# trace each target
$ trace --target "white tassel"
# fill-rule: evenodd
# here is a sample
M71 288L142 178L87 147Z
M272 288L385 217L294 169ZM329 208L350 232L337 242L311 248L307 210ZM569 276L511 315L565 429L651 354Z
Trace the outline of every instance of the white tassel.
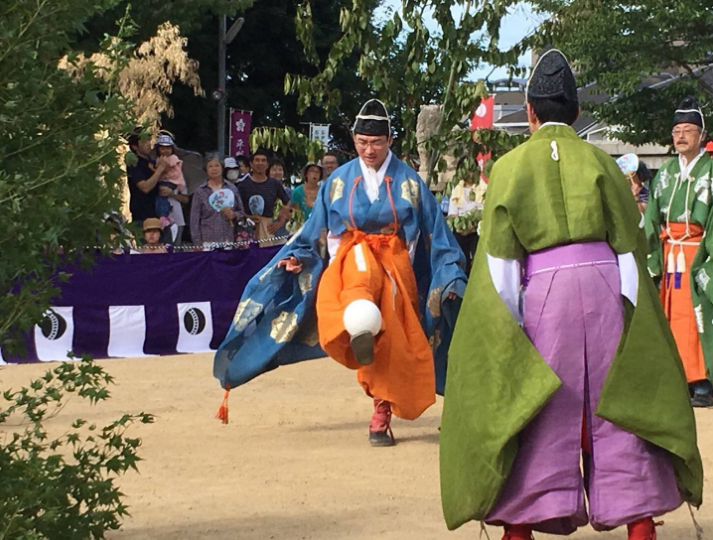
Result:
M676 268L676 272L680 274L682 274L686 272L686 263L685 256L683 251L683 247L681 247L677 258Z
M692 505L689 503L687 503L688 508L693 522L696 533L697 540L704 540L704 531L697 521L695 517Z
M559 161L558 147L556 141L552 141L550 147L551 145L552 151L551 158L555 161Z
M673 248L670 249L667 259L667 273L670 274L674 274L676 270L676 264L675 257L673 252Z

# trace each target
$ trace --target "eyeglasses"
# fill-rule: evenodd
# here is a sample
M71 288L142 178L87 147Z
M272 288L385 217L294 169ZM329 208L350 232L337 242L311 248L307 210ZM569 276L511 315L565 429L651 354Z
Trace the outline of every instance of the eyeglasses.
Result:
M357 139L355 141L355 146L360 149L367 149L369 146L375 150L380 150L386 147L388 143L386 140L368 141Z
M688 136L694 134L696 134L700 132L700 130L695 128L690 128L686 129L676 129L672 130L672 135L675 137L684 136Z

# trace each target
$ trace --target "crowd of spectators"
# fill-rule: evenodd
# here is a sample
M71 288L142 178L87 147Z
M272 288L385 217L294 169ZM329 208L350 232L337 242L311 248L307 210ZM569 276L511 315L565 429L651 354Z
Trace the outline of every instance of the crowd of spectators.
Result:
M190 195L182 169L183 163L176 154L176 145L171 134L161 132L153 146L148 139L135 132L128 139L129 147L135 158L128 161L127 171L132 227L142 246L134 251L142 253L164 253L167 245L178 246L186 244L185 249L246 248L255 241L262 247L284 244L289 234L288 223L294 224L298 215L300 223L309 217L315 202L321 181L339 167L337 154L327 152L320 163L308 163L303 169L299 184L293 189L293 179L287 176L285 162L264 150L259 150L249 157L242 155L224 158L217 153L210 153L203 159L205 179Z

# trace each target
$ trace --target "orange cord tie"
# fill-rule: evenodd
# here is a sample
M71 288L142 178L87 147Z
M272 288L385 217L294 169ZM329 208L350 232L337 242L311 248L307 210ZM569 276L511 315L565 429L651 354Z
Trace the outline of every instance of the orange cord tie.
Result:
M391 226L393 229L392 236L395 236L399 227L398 216L391 190L391 184L393 180L391 177L385 176L384 180L387 186L387 192L394 220ZM354 184L351 190L349 198L349 215L352 226L355 231L359 230L356 224L353 213L353 199L358 185L363 178L362 176L357 176L354 181Z
M228 424L229 418L229 409L228 404L229 394L231 389L229 384L226 384L226 388L223 399L222 403L215 417L220 420L224 424Z
M352 226L354 230L358 230L353 214L353 198L355 194L358 185L362 178L363 177L359 176L354 180L354 184L351 190L349 200L349 215Z
M394 219L394 221L392 225L394 230L393 234L395 235L398 230L399 225L397 213L391 190L391 184L393 180L391 177L385 176L385 180L387 184L387 192Z

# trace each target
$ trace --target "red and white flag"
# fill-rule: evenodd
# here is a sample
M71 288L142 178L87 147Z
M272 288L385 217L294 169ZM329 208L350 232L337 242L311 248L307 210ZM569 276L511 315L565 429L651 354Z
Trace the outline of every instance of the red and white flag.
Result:
M476 110L470 122L470 127L471 131L476 131L480 129L490 129L493 127L494 119L494 96L490 96L482 100L479 106ZM484 177L482 173L485 163L491 156L491 152L479 153L476 159L481 171L481 179L487 184L488 179Z

